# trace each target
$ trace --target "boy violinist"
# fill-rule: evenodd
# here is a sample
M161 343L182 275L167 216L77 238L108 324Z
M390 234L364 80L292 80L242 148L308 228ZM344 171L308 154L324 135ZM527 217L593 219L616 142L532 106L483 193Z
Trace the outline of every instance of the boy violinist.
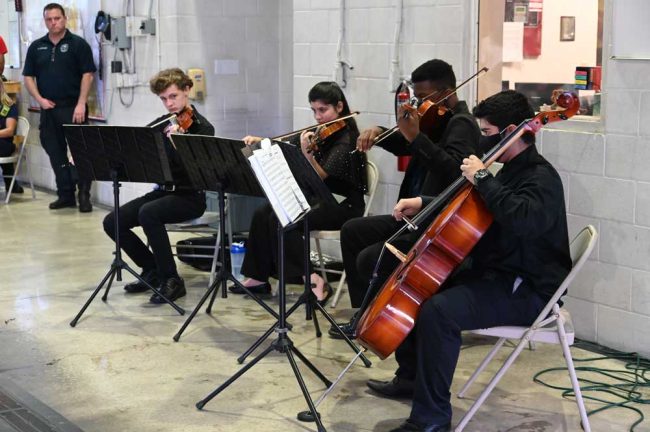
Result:
M214 128L189 102L189 92L194 83L179 67L161 71L150 80L150 90L157 95L169 113L154 120L149 125L161 131L175 186L173 191L167 191L160 187L120 207L120 244L123 251L142 269L141 274L142 278L153 287L159 287L162 293L172 301L186 295L183 279L178 275L165 224L181 222L201 216L206 209L205 192L196 190L191 187L188 176L169 137L173 133L187 133L214 136ZM103 221L105 232L115 241L114 222L115 212L110 212ZM141 282L137 281L124 286L126 293L137 293L147 291L148 287ZM148 240L151 250L145 244L131 229L141 225ZM187 118L189 112L191 117L182 122L189 129L185 130L177 121L165 121L173 113ZM150 302L156 304L165 302L159 295L155 294L150 297Z

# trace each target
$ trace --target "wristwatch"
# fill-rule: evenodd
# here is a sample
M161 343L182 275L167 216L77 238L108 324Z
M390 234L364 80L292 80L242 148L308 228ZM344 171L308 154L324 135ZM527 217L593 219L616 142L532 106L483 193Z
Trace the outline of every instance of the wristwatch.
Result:
M491 176L490 172L486 169L484 168L479 170L474 174L474 183L477 187L482 181Z

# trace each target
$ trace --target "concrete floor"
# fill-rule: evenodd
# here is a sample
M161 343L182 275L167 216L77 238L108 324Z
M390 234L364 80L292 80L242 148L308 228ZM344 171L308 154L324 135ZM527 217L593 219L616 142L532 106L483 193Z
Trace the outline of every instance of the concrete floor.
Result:
M166 306L151 306L147 295L125 295L118 281L105 304L97 297L75 329L69 323L109 267L113 245L102 231L101 220L107 212L97 208L90 214L81 214L72 208L53 212L46 208L54 196L40 192L34 202L26 195L0 207L0 348L0 379L9 380L86 431L301 431L316 430L313 424L299 422L294 415L307 407L285 356L278 353L269 355L199 412L194 405L239 369L236 359L274 320L252 301L235 295L217 301L211 317L201 311L177 344L171 339L185 319ZM539 346L536 352L525 350L511 372L505 377L466 430L471 431L526 431L544 432L580 430L575 402L561 398L560 393L531 382L535 371L564 364L557 346ZM395 368L394 359L382 361L371 355L372 368L355 365L319 409L328 431L388 431L409 415L409 404L377 398L368 392L364 382L369 378L390 378ZM292 316L293 331L289 334L299 349L327 376L333 380L351 357L351 351L342 343L325 336L316 339L311 322L306 322L302 311ZM462 352L452 391L456 393L490 347L487 339L469 338ZM205 291L208 275L181 264L179 268L189 289L188 295L177 303L190 311ZM627 430L634 419L624 410L595 415L591 420L593 431ZM315 399L324 389L322 383L302 367L306 383ZM473 401L453 397L455 424ZM350 316L349 304L344 299L331 314L344 319ZM574 348L574 358L592 355ZM568 377L559 376L558 383L568 384ZM467 397L474 398L478 393L478 386ZM636 431L650 429L642 424Z

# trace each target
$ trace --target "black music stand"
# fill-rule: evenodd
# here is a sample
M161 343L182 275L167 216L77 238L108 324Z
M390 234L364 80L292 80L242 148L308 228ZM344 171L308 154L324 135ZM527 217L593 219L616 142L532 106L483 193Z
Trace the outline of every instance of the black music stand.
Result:
M173 337L174 341L178 341L183 333L210 295L212 296L205 313L210 313L218 291L221 286L223 299L227 297L226 285L229 280L238 285L248 293L262 307L275 317L279 318L277 313L240 283L232 274L226 260L227 252L225 237L226 228L225 223L225 194L230 193L242 195L264 197L264 193L260 187L242 151L246 146L243 141L209 136L186 134L173 134L171 139L179 154L193 187L198 190L209 190L218 192L220 250L222 261L218 275L180 329Z
M154 183L171 186L173 181L161 134L152 128L141 127L79 125L64 125L64 132L80 177L83 181L112 181L113 188L116 236L114 258L109 270L76 316L69 324L74 327L87 308L108 280L102 299L105 303L115 275L118 282L122 280L121 270L126 270L162 298L180 314L184 315L184 310L149 284L122 259L119 237L119 195L120 181L133 182Z
M208 402L231 384L269 353L275 350L286 355L301 389L304 397L320 431L325 431L319 416L295 361L294 354L327 386L331 387L331 382L294 346L288 335L290 327L285 319L303 303L307 306L307 318L311 318L311 308L316 307L335 325L335 322L320 305L314 301L308 276L305 282L305 291L299 300L287 312L284 270L284 233L297 227L298 222L303 221L305 238L305 250L306 260L309 256L309 233L307 221L303 213L302 218L284 227L279 222L277 232L278 238L279 314L271 313L278 320L238 361L240 362L275 331L279 336L265 350L205 398L195 405L201 410ZM226 140L217 138L201 137L204 144L214 139L218 142L210 147L198 145L193 148L191 143L182 141L190 141L191 137L185 135L172 138L191 178L203 167L189 167L186 160L191 159L209 170L226 171L230 168L227 164L214 164L222 155L214 157L216 152L223 152L238 162L233 168L241 175L252 177L257 182L247 160L242 164L240 156L232 152L237 149L242 156L252 153L251 147L245 147L241 141ZM312 206L324 201L336 202L329 191L313 168L296 147L285 143L279 143L295 178ZM226 189L224 176L220 175L218 188L222 191ZM260 305L264 303L243 287ZM308 274L309 264L305 259L305 273ZM358 352L358 348L348 339L349 344ZM317 336L321 335L315 318ZM213 189L214 185L205 184L207 189ZM202 302L206 301L209 292L204 295ZM221 282L225 295L225 281ZM220 145L221 149L213 148ZM213 162L207 162L211 157Z
M324 204L336 205L336 202L330 191L305 157L299 147L282 141L277 141L298 184L312 207ZM336 330L355 353L359 354L360 350L357 345L352 342L346 334L342 332L334 319L310 294L311 290L309 279L309 262L310 240L308 223L305 218L303 226L304 230L303 235L305 242L304 246L305 256L304 260L305 266L305 292L286 313L288 317L304 303L306 307L306 319L312 319L311 310L318 310ZM247 357L269 337L278 326L280 322L276 322L248 349L238 358L238 363L243 363ZM317 338L322 336L316 315L313 315ZM363 353L361 359L366 367L370 367L371 363ZM252 149L245 149L245 154L250 155Z

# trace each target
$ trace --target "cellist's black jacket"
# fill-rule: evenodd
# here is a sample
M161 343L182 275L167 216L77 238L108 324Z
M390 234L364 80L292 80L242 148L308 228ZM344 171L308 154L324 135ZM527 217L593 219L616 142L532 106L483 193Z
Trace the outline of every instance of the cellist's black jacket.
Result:
M467 105L464 101L459 101L454 108L454 114L449 120L440 139L434 142L423 133L419 133L411 144L399 133L395 133L376 145L398 156L413 156L406 170L404 178L400 188L398 199L415 197L421 194L434 196L438 194L460 175L460 167L462 159L472 154L477 154L480 134L476 119L470 114Z
M568 233L562 182L554 167L540 155L533 144L510 161L505 164L495 177L487 177L476 187L494 217L494 221L470 254L471 273L482 274L492 272L511 276L513 280L519 277L545 299L550 298L572 267L568 242ZM431 198L424 198L424 203L429 202Z

